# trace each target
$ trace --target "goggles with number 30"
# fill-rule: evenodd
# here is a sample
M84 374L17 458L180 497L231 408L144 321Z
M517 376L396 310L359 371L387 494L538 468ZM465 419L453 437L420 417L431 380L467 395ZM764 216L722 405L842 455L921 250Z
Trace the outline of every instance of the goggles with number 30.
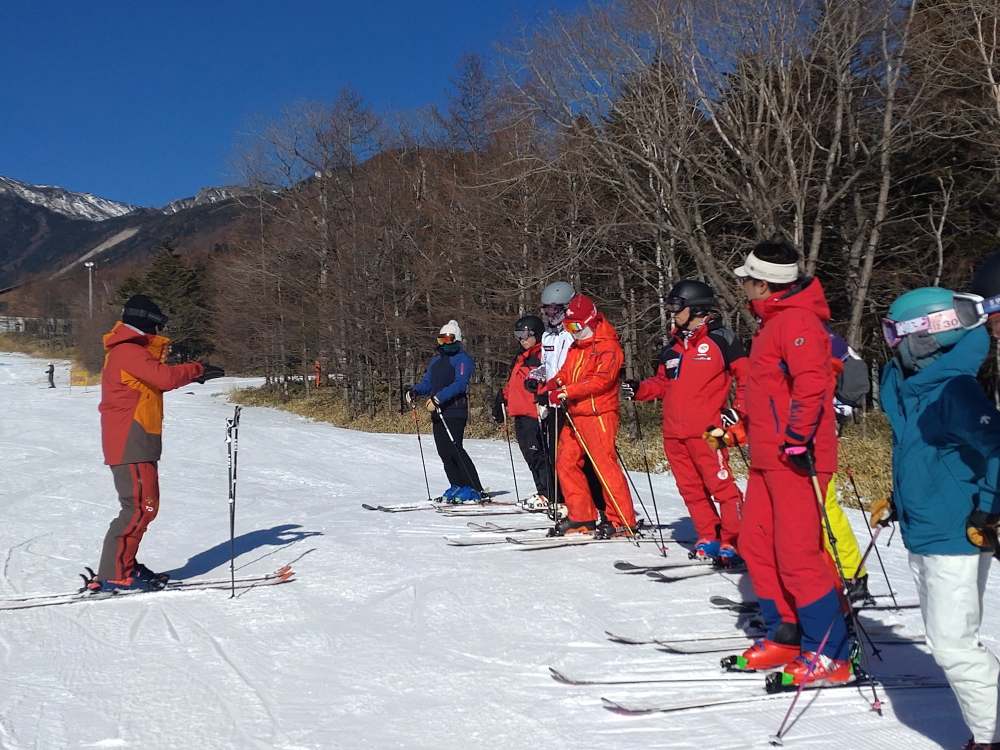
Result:
M1000 312L1000 296L986 298L970 293L955 293L953 297L953 307L962 327L971 330L985 323L990 316Z
M954 309L947 309L904 321L894 321L888 318L882 318L882 330L883 336L888 345L894 348L898 346L904 336L921 331L926 331L932 334L947 332L961 327L960 319Z

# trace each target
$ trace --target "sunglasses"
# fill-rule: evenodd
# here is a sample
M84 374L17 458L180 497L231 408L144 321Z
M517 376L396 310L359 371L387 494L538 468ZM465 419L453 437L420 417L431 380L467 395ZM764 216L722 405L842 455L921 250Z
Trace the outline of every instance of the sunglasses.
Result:
M437 338L438 344L450 344L455 342L456 338L455 334L445 333L447 334L439 334Z
M557 315L565 312L566 306L561 304L541 304L538 309L546 315Z
M955 293L953 297L953 307L962 327L971 330L985 323L990 316L1000 312L1000 296L987 298L971 293Z
M904 336L921 331L926 331L932 334L947 332L962 327L959 317L954 309L947 309L905 321L894 321L888 318L882 318L882 334L887 344L893 348L897 347Z
M525 341L536 336L535 332L526 328L521 330L515 330L514 333L515 338L520 341Z

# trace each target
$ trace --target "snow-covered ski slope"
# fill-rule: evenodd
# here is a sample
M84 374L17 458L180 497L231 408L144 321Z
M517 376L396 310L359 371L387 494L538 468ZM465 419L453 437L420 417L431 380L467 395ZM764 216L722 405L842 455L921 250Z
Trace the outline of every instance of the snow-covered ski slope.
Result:
M666 714L622 716L602 708L601 698L656 705L763 692L753 682L569 686L552 680L548 666L585 679L641 673L716 674L719 654L667 654L652 646L610 642L604 632L666 638L735 633L738 617L709 605L708 596L749 597L745 575L712 575L666 584L614 570L614 560L652 560L655 548L612 544L528 551L505 545L453 547L442 536L469 533L467 519L443 517L433 511L392 514L364 511L360 504L422 500L426 494L415 437L355 433L269 409L246 408L239 433L238 572L263 573L293 562L295 581L228 599L228 591L181 592L0 613L0 748L260 748L573 749L767 747L791 698ZM96 565L104 531L118 508L110 472L101 462L97 389L68 391L65 363L57 370L57 390L46 389L45 361L0 354L0 597L73 589L83 565ZM167 393L161 508L142 545L140 560L177 578L227 576L229 560L225 420L233 411L222 394L233 379ZM796 710L808 709L786 734L786 745L803 748L959 748L968 735L950 691L889 689L882 719L869 710L870 689L810 692ZM487 486L513 491L507 447L502 442L472 441L468 447ZM888 645L875 674L939 674L923 645ZM670 476L653 477L662 520L687 537L692 534ZM901 601L915 598L899 536L882 553ZM865 620L906 624L905 633L920 634L919 612L866 614ZM986 637L993 646L1000 632L1000 603L992 591L987 598ZM447 484L427 434L423 442L434 493ZM520 491L526 495L530 479L515 451ZM872 566L872 591L888 591L876 564ZM645 501L650 504L644 475L634 476ZM865 541L859 512L850 511Z

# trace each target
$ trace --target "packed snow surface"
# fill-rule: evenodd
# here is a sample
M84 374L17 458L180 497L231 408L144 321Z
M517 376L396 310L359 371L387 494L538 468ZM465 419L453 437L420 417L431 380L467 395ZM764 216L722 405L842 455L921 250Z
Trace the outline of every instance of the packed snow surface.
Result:
M737 616L711 607L708 596L749 597L746 576L716 574L668 584L614 570L614 560L655 561L656 545L617 543L527 552L508 545L453 547L442 536L470 534L466 520L427 511L399 514L365 511L360 504L420 501L427 496L415 436L352 432L269 409L246 408L240 429L236 545L238 573L265 573L291 563L297 573L292 583L247 591L233 599L224 591L175 592L0 613L0 748L394 748L447 749L765 748L792 698L665 714L623 716L601 708L600 696L635 702L673 703L699 696L737 696L763 692L757 682L566 686L549 677L549 665L586 678L645 672L717 675L719 654L681 655L609 641L605 629L631 636L736 634ZM45 362L14 354L0 355L0 491L2 498L0 597L73 590L84 565L96 566L103 535L118 506L109 469L101 461L97 389L68 388L68 363L59 363L56 390L46 389ZM141 545L140 560L179 579L226 576L229 568L229 514L224 421L234 410L223 394L237 381L226 379L167 393L160 512ZM870 709L871 689L810 690L800 702L784 744L797 748L958 748L969 735L949 690L878 690L886 705L881 718ZM470 441L468 447L487 486L512 490L510 459L503 441ZM941 675L923 645L888 645L875 673ZM678 538L693 534L670 476L652 478L661 519ZM900 602L916 600L898 535L881 553ZM865 622L901 623L906 633L921 634L919 611L866 613ZM422 439L433 493L447 484L427 433ZM995 591L987 593L985 637L995 647L1000 609ZM887 593L886 581L875 561L870 567L873 593ZM530 479L515 450L519 490L527 495ZM538 520L526 515L473 519L515 524ZM638 473L634 479L651 513L647 479ZM868 540L859 511L849 511L864 544ZM668 557L682 559L685 551L673 544Z

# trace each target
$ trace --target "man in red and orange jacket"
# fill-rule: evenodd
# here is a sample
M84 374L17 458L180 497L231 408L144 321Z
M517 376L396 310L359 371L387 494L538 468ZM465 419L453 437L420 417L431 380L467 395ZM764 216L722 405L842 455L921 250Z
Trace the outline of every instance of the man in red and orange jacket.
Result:
M144 295L134 295L125 304L121 320L104 338L104 347L107 351L102 376L102 398L100 404L103 449L106 464L110 466L121 505L120 513L111 523L105 538L98 573L87 585L94 592L133 588L157 588L167 581L164 574L155 574L136 560L137 549L147 527L158 513L159 493L157 463L160 458L163 411L162 392L225 375L221 368L194 362L171 366L165 364L169 340L156 332L168 321L155 303Z
M619 391L618 376L624 357L615 329L597 310L593 302L584 295L576 295L568 305L563 325L575 338L560 372L541 389L548 393L550 406L565 408L570 424L560 433L556 469L569 515L556 525L555 534L593 532L602 537L636 534L636 519L627 480L618 462L615 442L619 421ZM588 455L601 483L606 504L606 523L597 528L598 515L583 470L584 460Z
M738 420L747 375L748 359L743 345L711 313L717 303L714 292L705 282L685 279L674 286L666 300L676 326L661 356L656 376L643 381L624 381L621 394L639 401L663 400L662 428L664 449L679 491L689 512L699 538L694 551L698 557L719 559L726 564L740 564L737 547L741 524L743 496L732 475L726 446L741 442L742 427ZM724 422L725 431L711 443L705 437L707 430ZM734 378L737 385L733 409L726 409ZM728 418L720 421L724 409Z

